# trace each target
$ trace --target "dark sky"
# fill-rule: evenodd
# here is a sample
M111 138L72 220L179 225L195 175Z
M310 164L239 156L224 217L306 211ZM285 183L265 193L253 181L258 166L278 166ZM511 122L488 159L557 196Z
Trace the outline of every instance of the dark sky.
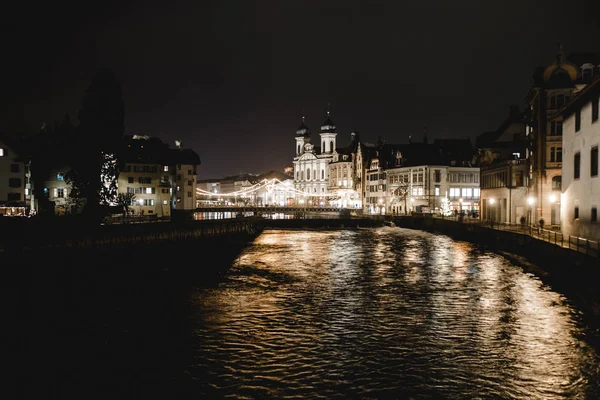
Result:
M37 130L41 123L59 119L68 111L75 123L84 89L88 86L97 68L112 67L122 82L126 112L126 133L158 136L173 145L176 138L199 153L203 163L198 173L202 179L233 174L243 171L258 173L291 165L294 154L294 134L304 113L315 137L324 118L328 101L332 105L332 118L338 127L338 146L346 144L355 128L363 140L373 142L381 135L389 142L406 142L409 135L420 141L426 125L429 138L443 137L474 138L479 133L497 128L508 113L509 104L522 104L535 66L552 62L559 42L564 44L565 52L600 50L599 8L596 1L530 1L432 0L419 2L338 0L220 1L146 1L46 2L42 4L20 2L3 11L2 22L6 32L1 37L0 131Z

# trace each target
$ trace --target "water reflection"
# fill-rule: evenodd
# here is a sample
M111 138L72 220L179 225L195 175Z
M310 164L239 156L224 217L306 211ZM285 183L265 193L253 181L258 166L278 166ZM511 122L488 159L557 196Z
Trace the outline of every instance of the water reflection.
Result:
M432 398L582 398L598 396L599 358L585 341L575 312L560 295L548 289L537 279L501 257L447 237L395 228L346 231L266 231L239 257L226 279L216 288L200 290L196 296L196 363L189 372L197 378L203 394L210 396L267 397L397 397Z

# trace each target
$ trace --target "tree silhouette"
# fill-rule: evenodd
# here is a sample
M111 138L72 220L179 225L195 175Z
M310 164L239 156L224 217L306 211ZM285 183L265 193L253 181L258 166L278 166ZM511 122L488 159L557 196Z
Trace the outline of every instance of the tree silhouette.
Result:
M112 70L104 69L99 71L90 85L85 91L79 113L80 123L78 127L77 148L72 166L73 172L69 174L73 188L78 191L86 200L84 212L88 217L95 219L101 217L100 203L106 203L105 199L115 194L118 174L118 165L115 164L114 175L111 176L112 183L106 184L106 175L102 174L107 157L112 159L118 151L119 143L124 131L124 107L121 86Z

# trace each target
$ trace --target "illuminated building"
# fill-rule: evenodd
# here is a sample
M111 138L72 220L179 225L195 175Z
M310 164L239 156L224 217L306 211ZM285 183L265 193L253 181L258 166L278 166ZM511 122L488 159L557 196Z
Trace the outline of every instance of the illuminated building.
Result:
M529 170L526 154L527 146L525 116L519 110L518 106L511 106L508 117L496 131L487 132L477 137L476 144L478 155L478 160L481 170L481 201L482 207L481 220L516 224L520 223L522 216L529 220L531 216L531 207L527 202Z
M5 215L24 215L26 206L25 202L26 196L30 193L26 192L25 171L25 164L22 156L16 152L16 148L9 140L0 138L0 214Z
M321 148L311 143L311 138L310 129L306 126L304 116L300 126L296 132L296 156L293 161L294 167L294 185L295 189L306 194L305 196L299 196L295 199L300 200L305 204L313 204L313 199L320 202L318 196L323 196L321 201L325 200L328 194L329 164L333 159L336 149L336 127L330 118L329 112L327 112L327 118L321 127L320 138Z
M535 203L533 220L536 224L542 218L547 225L560 225L560 203L549 201L550 197L559 193L562 185L562 153L563 125L562 116L551 119L556 112L563 107L597 75L600 58L598 54L590 53L574 53L565 57L561 48L552 64L545 67L538 67L534 73L534 82L526 97L529 107L530 120L527 134L530 141L527 157L530 163L530 195Z
M575 99L558 113L555 118L563 121L563 155L562 174L561 229L563 234L600 241L600 227L598 219L598 209L600 205L600 187L599 164L600 131L599 108L600 86L600 76L596 67L593 82L579 93Z

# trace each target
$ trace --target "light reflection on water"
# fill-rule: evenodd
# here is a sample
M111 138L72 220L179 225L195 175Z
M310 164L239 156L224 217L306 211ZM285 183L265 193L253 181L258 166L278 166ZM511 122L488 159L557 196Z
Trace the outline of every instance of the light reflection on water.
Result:
M443 236L396 228L324 231L266 231L242 254L217 288L199 290L195 298L195 364L189 370L207 396L333 398L363 397L464 398L591 398L599 396L599 359L591 347L584 341L577 314L560 295L548 289L539 280L500 256Z

